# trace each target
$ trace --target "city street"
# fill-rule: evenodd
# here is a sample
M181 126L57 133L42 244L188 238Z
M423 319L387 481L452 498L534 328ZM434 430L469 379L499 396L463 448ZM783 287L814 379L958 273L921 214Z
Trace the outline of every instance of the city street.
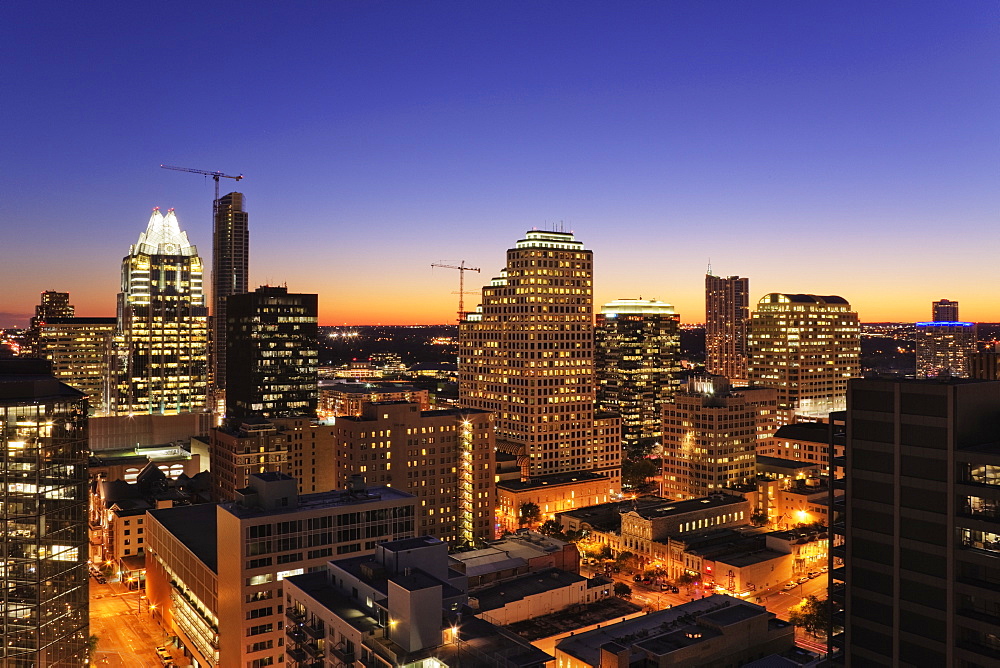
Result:
M115 581L102 585L90 578L90 614L91 634L98 636L99 640L92 662L96 666L114 668L146 668L164 665L157 655L154 648L167 645L167 635L152 619L139 591L129 591L121 584ZM174 657L177 666L188 665L178 650L168 647Z

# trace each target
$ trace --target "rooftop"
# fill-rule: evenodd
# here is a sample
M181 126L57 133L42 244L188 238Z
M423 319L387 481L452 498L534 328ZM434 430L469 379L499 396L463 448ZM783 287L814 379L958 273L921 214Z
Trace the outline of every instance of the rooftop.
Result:
M672 502L639 508L634 511L645 519L657 519L675 516L698 511L731 505L747 503L746 499L740 496L725 494L717 494L708 497Z
M497 483L497 487L511 491L523 491L548 486L552 487L608 479L604 476L590 471L579 471L581 472L562 473L533 477L526 481L504 481Z
M240 518L249 518L270 515L279 515L326 508L332 508L385 501L398 501L415 498L412 495L391 487L372 487L363 492L357 492L353 493L345 490L335 490L298 496L298 506L265 510L258 507L249 508L233 502L219 504L222 508Z
M181 543L186 547L213 572L217 574L217 525L216 504L200 504L148 511L150 515Z
M478 611L486 611L499 609L512 602L545 592L587 582L585 577L559 569L553 568L530 573L482 588L470 594L470 598L475 598L478 602Z

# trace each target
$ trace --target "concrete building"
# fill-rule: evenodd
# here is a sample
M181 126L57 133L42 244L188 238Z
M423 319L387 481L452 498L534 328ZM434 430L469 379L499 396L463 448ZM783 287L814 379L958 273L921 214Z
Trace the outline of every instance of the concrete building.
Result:
M252 293L231 295L226 299L227 321L227 358L234 363L226 363L226 413L229 418L240 420L250 416L281 417L304 415L315 418L318 396L318 357L317 294L290 294L285 287L262 286Z
M237 497L237 491L248 486L252 475L270 472L287 474L289 470L289 439L287 434L280 432L273 422L260 417L251 417L238 423L230 420L230 426L217 427L211 430L209 443L213 489L213 498L220 502L234 501Z
M87 642L89 638L87 504L87 414L84 394L54 379L45 360L0 360L0 445L4 458L0 473L0 505L3 515L3 596L0 611L0 665L21 668L37 666L76 668L87 664Z
M365 404L361 416L345 416L334 419L334 450L337 456L335 468L339 486L346 485L352 477L358 477L370 484L386 485L409 492L419 499L421 514L418 531L453 544L470 544L494 537L495 507L493 415L486 411L471 409L421 410L419 404L399 401Z
M620 414L622 423L622 447L633 459L647 454L661 442L661 411L679 385L680 317L671 305L654 300L632 299L619 299L604 305L597 317L595 332L595 358L597 389L597 403L600 410Z
M825 420L830 412L845 410L847 380L861 375L860 360L860 327L857 314L843 297L800 294L771 293L763 297L751 317L748 335L749 377L751 384L777 389L779 420L782 425L804 420Z
M212 319L212 379L215 399L224 401L224 392L227 375L227 298L232 295L248 293L249 289L249 239L248 216L244 206L244 197L242 193L232 192L214 201L212 285L211 315Z
M794 628L760 606L726 595L713 595L705 598L564 638L556 645L556 661L559 668L628 668L639 665L651 668L666 668L670 666L739 666L768 655L789 650L794 644Z
M520 668L540 668L552 658L521 639L488 622L468 616L466 581L461 573L451 568L445 543L429 536L380 543L373 555L329 561L324 569L288 578L285 582L288 664L294 668L309 666L389 668L408 666Z
M946 299L932 302L932 320L936 322L955 322L959 321L959 302Z
M196 438L207 438L212 424L212 414L208 412L197 412L168 415L152 414L91 417L89 421L90 447L93 452L116 451L127 449L158 447L168 443L189 441Z
M970 375L969 358L977 352L977 328L975 323L950 321L952 322L916 322L916 374L918 378L933 378L939 376L966 377Z
M524 481L503 481L496 484L496 519L500 532L512 532L522 527L525 523L521 521L521 509L526 504L536 504L540 513L540 523L556 517L558 513L580 507L606 503L615 498L617 490L606 476L591 472L581 472L545 476Z
M54 377L70 386L83 392L87 396L89 413L93 415L101 412L107 401L105 394L111 359L111 346L117 322L115 318L73 317L49 317L39 321L32 331L32 356L50 361Z
M470 591L496 582L539 571L554 568L571 573L579 573L579 554L575 543L560 540L531 531L521 530L514 534L507 535L498 540L488 542L486 546L478 549L452 553L453 567L467 576Z
M1000 344L995 344L993 350L972 353L969 357L969 373L968 377L983 380L1000 380Z
M734 276L725 278L712 275L710 269L705 278L706 294L706 315L705 325L706 347L706 373L723 376L733 381L747 378L747 366L748 356L746 344L746 328L749 317L749 278Z
M699 498L731 486L749 482L756 477L756 452L758 440L758 408L738 389L733 389L720 377L693 379L663 407L663 443L661 496L679 499Z
M405 401L420 404L420 410L430 410L430 394L428 390L409 383L394 382L376 383L348 382L332 382L320 381L318 414L321 419L328 419L340 416L361 416L364 405L368 403L394 401Z
M252 474L249 487L240 491L236 502L214 505L190 506L148 511L146 525L147 564L146 591L152 612L169 633L176 636L194 665L238 668L281 664L287 652L284 590L286 578L321 568L332 557L373 552L378 542L413 537L417 512L416 499L406 493L386 487L368 489L356 484L352 489L299 496L295 480L281 473Z
M114 415L157 414L164 415L205 411L208 374L208 325L202 285L203 267L197 248L189 242L186 232L182 232L172 208L164 217L157 208L153 212L146 228L122 262L122 290L118 297L117 324L114 365L107 412Z
M462 406L494 412L498 448L504 441L525 458L526 476L533 478L555 474L590 472L607 477L609 490L620 491L621 438L598 438L595 420L595 399L593 308L593 254L569 233L532 230L507 251L507 261L499 276L482 289L482 303L460 323L459 393Z
M834 525L835 537L844 541L832 551L845 565L832 570L832 599L839 609L833 618L846 632L834 638L833 647L842 649L847 666L985 666L997 664L997 629L1000 595L995 584L1000 576L1000 531L996 529L1000 510L1000 382L953 379L929 380L865 380L851 381L847 422L846 476L836 484L845 486L844 523Z

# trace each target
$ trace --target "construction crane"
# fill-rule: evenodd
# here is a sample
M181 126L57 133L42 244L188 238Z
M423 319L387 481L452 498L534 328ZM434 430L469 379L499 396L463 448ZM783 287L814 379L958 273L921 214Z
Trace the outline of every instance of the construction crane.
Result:
M466 271L473 271L478 273L482 270L479 268L469 267L465 266L465 262L463 259L459 265L453 265L436 263L432 263L430 267L448 268L460 271L460 287L458 292L459 296L458 317L459 323L463 320L466 313L464 309L464 295L467 294L464 290L464 275Z
M244 178L243 174L236 176L225 174L219 171L209 171L183 167L171 166L161 164L160 168L199 174L212 177L215 183L215 201L219 201L219 186L220 178L230 178L238 181Z

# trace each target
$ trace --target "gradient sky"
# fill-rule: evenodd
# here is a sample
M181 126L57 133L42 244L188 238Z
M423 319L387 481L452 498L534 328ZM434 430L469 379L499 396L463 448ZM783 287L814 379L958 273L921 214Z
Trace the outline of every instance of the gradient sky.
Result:
M963 320L1000 321L998 243L1000 128L1000 6L992 0L904 1L415 2L42 3L13 0L0 6L0 128L0 326L24 325L42 289L69 290L79 315L113 315L122 257L144 228L152 206L175 207L182 227L210 260L212 182L199 176L158 169L161 163L243 174L251 225L251 284L287 284L291 291L320 293L321 324L438 323L454 319L459 272L429 267L433 261L482 267L483 274L469 274L466 289L481 287L504 264L504 252L528 229L562 224L595 252L595 302L639 296L673 302L687 323L704 319L703 277L709 257L716 274L750 276L753 299L772 291L841 294L868 321L929 319L932 299L960 300Z

